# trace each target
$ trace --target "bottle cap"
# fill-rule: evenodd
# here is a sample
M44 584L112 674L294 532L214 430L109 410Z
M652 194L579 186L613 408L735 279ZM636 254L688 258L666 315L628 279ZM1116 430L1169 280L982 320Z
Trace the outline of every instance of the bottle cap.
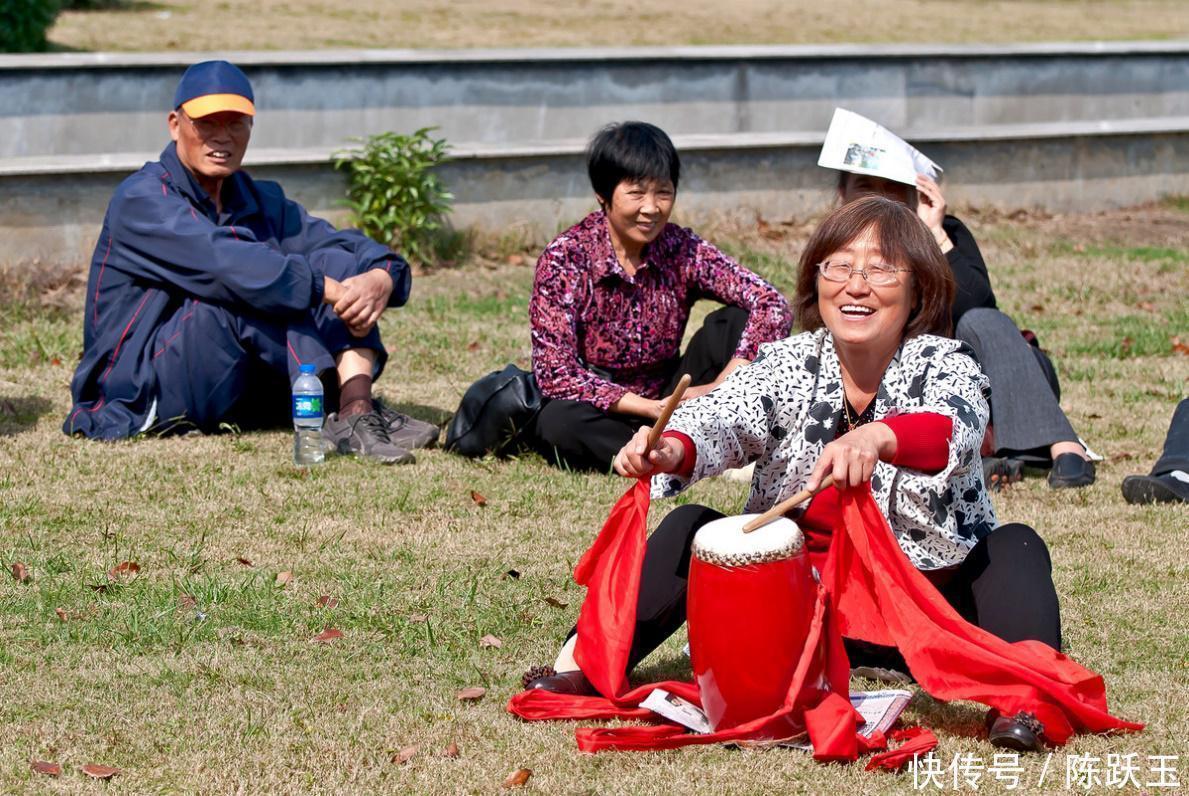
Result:
M313 364L300 364L300 373L307 374L312 374L316 373L316 366Z

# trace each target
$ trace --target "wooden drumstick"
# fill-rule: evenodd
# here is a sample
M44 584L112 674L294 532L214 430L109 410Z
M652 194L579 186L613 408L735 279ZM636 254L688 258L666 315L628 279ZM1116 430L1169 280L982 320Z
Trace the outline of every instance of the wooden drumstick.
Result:
M677 406L680 402L686 390L690 385L692 378L689 374L684 374L679 381L673 392L666 401L658 418L649 433L646 453L653 450Z
M777 504L764 513L745 524L742 529L744 533L749 533L767 524L790 511L823 490L833 485L832 475L826 475L815 490L802 490L789 498Z

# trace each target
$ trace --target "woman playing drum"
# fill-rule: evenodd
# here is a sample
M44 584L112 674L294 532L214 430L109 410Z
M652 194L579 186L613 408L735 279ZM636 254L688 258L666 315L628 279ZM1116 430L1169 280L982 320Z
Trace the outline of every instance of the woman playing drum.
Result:
M837 485L855 486L867 482L903 551L965 619L1009 642L1032 639L1061 648L1059 611L1047 548L1034 530L1022 524L998 525L982 478L979 451L988 417L985 376L960 343L947 337L954 282L947 263L923 222L903 203L872 195L839 208L815 232L802 256L794 305L803 333L762 347L754 362L739 369L712 393L681 405L654 449L648 450L645 428L615 456L615 470L628 477L652 476L653 496L672 496L698 480L755 462L747 512L760 512L831 475ZM685 622L690 550L696 530L723 514L702 506L685 505L668 514L647 543L629 669L646 656ZM840 508L840 493L830 486L795 514L812 560L820 569ZM989 716L992 743L1017 749L1040 748L1040 730L1025 717ZM563 650L552 675L536 679L528 686L566 693L591 693L591 687L572 660L572 640ZM853 658L872 652L851 647Z

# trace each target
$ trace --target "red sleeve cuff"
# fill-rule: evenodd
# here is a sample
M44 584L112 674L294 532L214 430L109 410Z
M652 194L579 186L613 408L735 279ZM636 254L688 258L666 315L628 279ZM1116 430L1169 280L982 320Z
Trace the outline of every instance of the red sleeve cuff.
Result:
M929 473L937 473L944 469L948 461L950 440L952 433L952 420L944 415L933 413L913 413L887 418L882 421L893 431L897 440L897 451L891 462L892 465Z
M684 449L684 456L679 470L673 474L683 478L687 478L691 477L696 464L696 460L697 452L696 447L692 439L684 433L677 431L666 431L662 433L662 438L670 438L678 440L682 445Z

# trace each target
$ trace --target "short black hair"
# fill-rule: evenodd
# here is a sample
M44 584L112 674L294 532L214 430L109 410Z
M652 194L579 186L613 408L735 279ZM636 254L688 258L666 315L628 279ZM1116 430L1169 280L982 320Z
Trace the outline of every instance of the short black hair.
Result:
M649 123L637 121L627 121L606 126L595 135L587 149L588 174L595 193L605 201L610 202L615 189L622 181L670 180L676 191L680 174L680 162L678 154L669 136L661 129Z

